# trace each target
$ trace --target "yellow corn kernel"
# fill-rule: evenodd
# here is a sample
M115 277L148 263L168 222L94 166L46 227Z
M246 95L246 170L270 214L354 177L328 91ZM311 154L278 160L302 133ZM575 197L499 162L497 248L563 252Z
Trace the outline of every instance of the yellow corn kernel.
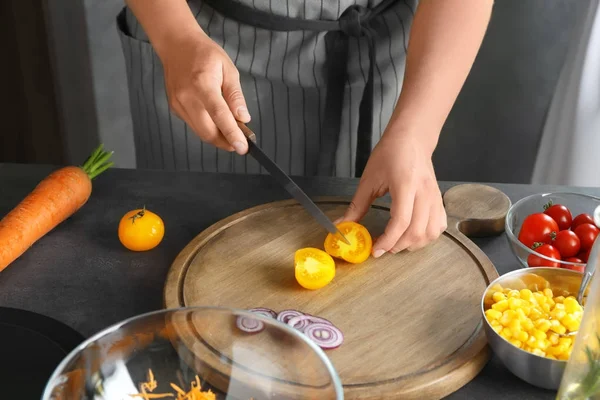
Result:
M516 339L522 342L526 342L528 340L529 336L529 334L528 333L524 331L517 332Z
M544 333L545 333L549 330L551 325L550 321L549 321L545 319L538 319L535 323L535 327L540 331Z
M557 345L559 343L560 337L557 333L551 332L547 334L549 342L553 345Z
M533 294L531 290L527 289L524 289L520 290L520 298L527 301L531 301L532 297L533 299Z
M527 339L526 344L527 345L532 348L536 348L537 346L537 341L535 337L533 336L531 336Z
M545 288L543 291L543 293L547 298L552 299L554 296L552 290L549 288Z
M499 301L507 299L506 295L504 293L500 292L495 292L492 297L492 298L494 301L495 302L499 302Z
M489 309L485 311L485 314L488 320L492 321L500 319L501 316L502 318L502 312L494 309Z
M505 338L510 339L512 336L512 330L511 332L510 328L504 327L501 334L505 335L502 337L507 337Z
M503 329L504 328L500 325L496 326L492 326L492 328L496 333L500 334Z
M503 312L508 309L508 301L506 300L502 300L492 305L492 309L502 312Z
M555 308L550 314L551 317L556 320L561 320L567 315L566 311L565 311L561 309L557 309ZM560 305L562 304L557 304Z
M546 356L546 353L543 351L537 348L536 348L534 349L533 349L532 353L539 356L544 357Z
M534 327L534 326L533 322L529 319L526 319L528 320L522 322L522 327L526 332L530 332Z
M573 344L573 340L570 338L560 338L559 340L559 344L564 345L568 348Z
M508 327L511 331L514 337L518 332L522 331L521 322L519 319L513 319L508 325Z
M566 314L560 321L562 325L566 327L570 332L578 330L580 325L580 321L578 321L570 314Z
M491 322L490 320L490 325L493 326L502 326L498 320L492 320Z
M555 303L563 303L565 299L563 296L558 296L554 298Z
M547 338L546 333L538 329L534 329L532 333L533 336L539 341L544 340Z
M546 351L549 346L551 345L549 341L547 339L543 339L543 340L538 341L538 348L544 351Z
M551 320L551 325L550 330L554 332L559 334L563 334L566 333L566 329L563 325L562 326L558 320Z
M527 315L524 307L522 307L516 310L518 320L522 321L522 322L526 320L527 319Z
M513 339L509 339L509 342L518 348L521 348L522 344L519 340Z
M499 321L502 325L507 326L510 322L511 321L517 318L517 315L515 311L513 310L508 310L504 311L502 316Z
M554 307L556 303L555 302L553 299L549 298L547 304L548 304L552 307Z
M535 321L543 317L541 310L537 308L532 308L528 316L532 321Z
M547 296L546 298L542 293L538 292L534 292L536 293L533 293L535 299L540 306L544 304L546 304L547 300Z
M520 296L520 292L517 290L510 290L507 295L508 298L519 298Z
M576 299L572 298L573 297L569 297L565 299L563 303L565 311L571 314L581 310L579 309L581 308Z
M568 361L570 356L570 353L562 353L560 354L559 354L557 358L559 359L557 360L561 360Z
M531 311L531 304L530 306L528 302L528 304L524 305L523 304L519 310L521 310L523 315L527 317L530 315Z
M547 353L545 357L551 359L556 360L556 358L554 356Z
M516 310L520 308L523 304L522 300L516 297L509 297L508 300L508 305L511 310Z

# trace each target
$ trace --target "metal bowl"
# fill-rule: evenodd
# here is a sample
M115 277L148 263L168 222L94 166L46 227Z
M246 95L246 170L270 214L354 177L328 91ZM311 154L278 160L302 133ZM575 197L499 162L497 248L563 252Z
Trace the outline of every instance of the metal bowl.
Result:
M517 290L528 288L533 291L542 290L547 287L551 288L555 296L561 295L566 296L571 295L576 296L584 274L576 271L559 268L536 267L519 269L503 275L491 282L482 296L481 307L484 328L488 342L492 350L501 360L508 370L521 379L535 386L546 389L557 390L560 385L567 361L561 360L555 360L536 355L516 347L494 331L492 327L487 320L484 313L493 303L492 297L496 285Z
M512 205L507 214L505 222L505 230L511 249L513 253L524 267L528 267L527 260L529 256L533 254L546 261L554 263L558 263L561 268L568 265L584 266L585 264L567 262L554 260L538 253L526 246L518 240L518 235L522 224L525 218L531 214L544 211L543 206L551 201L555 204L562 204L569 208L573 215L573 218L582 213L587 213L593 216L595 208L600 205L600 198L582 194L567 192L549 192L536 194L523 198ZM547 264L550 266L554 264Z

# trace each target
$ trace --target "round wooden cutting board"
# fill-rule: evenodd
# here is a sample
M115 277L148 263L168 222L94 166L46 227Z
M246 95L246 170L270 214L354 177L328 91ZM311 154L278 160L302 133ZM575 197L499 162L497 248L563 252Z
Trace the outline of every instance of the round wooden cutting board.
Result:
M304 247L322 248L327 233L294 201L281 201L248 209L215 224L196 237L176 258L167 277L164 293L165 307L170 308L189 306L215 306L241 308L268 307L278 312L285 309L294 309L328 319L343 331L346 339L340 348L326 352L341 378L345 399L438 399L456 391L478 374L490 357L481 323L480 300L487 285L499 275L484 253L461 232L474 236L497 235L504 231L504 219L511 203L507 196L496 189L482 185L468 184L453 187L443 195L448 217L448 229L439 239L422 249L412 252L405 251L395 255L387 254L378 259L371 258L355 266L336 259L336 275L331 284L319 290L309 291L299 286L294 277L294 251ZM383 232L390 216L389 205L376 202L362 221L374 238ZM317 199L316 204L333 220L343 215L349 199Z

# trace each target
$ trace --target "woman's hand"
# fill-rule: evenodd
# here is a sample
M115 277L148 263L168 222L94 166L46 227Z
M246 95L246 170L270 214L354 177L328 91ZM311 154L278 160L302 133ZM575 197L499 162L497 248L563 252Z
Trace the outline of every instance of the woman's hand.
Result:
M389 192L392 199L391 218L383 234L376 241L373 247L373 257L379 257L386 252L397 253L405 249L412 251L423 247L440 236L447 226L446 214L431 160L432 150L414 135L395 135L390 132L384 135L373 151L365 169L354 197L342 220L351 220L357 222L365 215L374 200Z
M225 51L211 39L202 32L198 32L165 46L160 58L164 66L166 85L170 106L174 112L190 126L203 141L228 151L235 151L243 156L248 150L247 140L235 121L250 122L250 118L240 84L239 72Z

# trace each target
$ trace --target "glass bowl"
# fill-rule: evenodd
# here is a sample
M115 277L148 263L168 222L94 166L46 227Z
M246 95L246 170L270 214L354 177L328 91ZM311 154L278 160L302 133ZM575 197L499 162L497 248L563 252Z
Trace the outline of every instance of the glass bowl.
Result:
M572 214L573 218L582 213L587 213L593 217L595 208L600 204L600 198L588 195L568 192L553 192L549 193L541 193L528 196L518 201L511 206L507 214L505 222L505 230L511 249L513 253L524 267L528 267L527 260L530 255L534 254L541 259L554 263L558 263L560 267L565 267L569 265L580 266L585 266L585 263L577 263L554 260L534 251L526 246L518 240L518 236L520 228L524 220L528 215L540 212L544 212L544 205L552 201L553 204L562 204L569 208ZM550 268L553 264L548 265Z
M181 394L193 390L211 392L208 396L192 398L213 399L320 399L343 400L343 393L340 379L324 351L300 332L274 319L241 310L215 307L189 307L153 312L131 318L102 331L84 342L70 353L56 368L45 389L42 400L67 400L86 399L103 400L144 399L142 391L154 395L149 398L183 398ZM240 330L236 323L241 317L263 326L259 332L251 333Z

